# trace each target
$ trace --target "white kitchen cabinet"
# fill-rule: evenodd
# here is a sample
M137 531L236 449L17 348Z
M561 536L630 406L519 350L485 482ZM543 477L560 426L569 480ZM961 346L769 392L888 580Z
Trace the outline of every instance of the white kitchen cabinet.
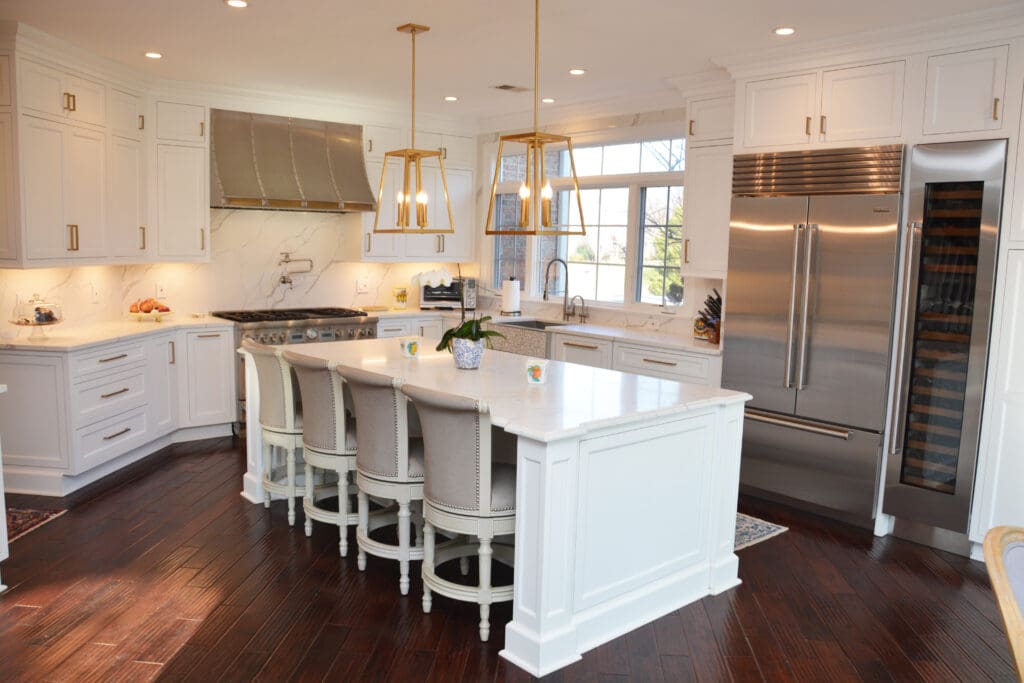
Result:
M134 94L111 88L109 96L109 119L110 133L115 136L135 140L141 140L144 135L145 122L143 98Z
M400 129L392 127L368 125L363 127L363 145L364 155L367 161L382 161L386 152L402 148L402 133ZM379 179L379 168L376 179L371 176L371 185Z
M401 318L385 318L378 321L377 334L377 338L392 338L396 337L409 336L413 334L410 320Z
M714 146L688 150L687 156L683 240L683 257L681 261L681 273L684 277L725 278L728 265L728 245L732 186L733 151L731 145Z
M236 416L235 395L235 353L233 328L227 327L222 329L210 328L184 332L184 341L187 372L182 393L180 395L180 427L193 427L234 422Z
M677 381L719 387L721 380L721 356L672 350L667 350L631 343L623 343L616 341L614 345L614 352L612 368L616 370Z
M732 140L734 120L734 100L733 96L696 99L689 100L687 104L688 125L686 141L687 150L707 144L718 144Z
M158 256L163 259L191 259L208 256L209 248L208 222L209 218L208 154L204 148L199 147L159 144L157 148L157 210Z
M440 317L436 317L420 318L412 320L410 325L412 333L429 340L439 341L443 333L444 325Z
M383 192L380 192L381 174L384 162L368 162L367 167L367 175L376 200L380 194L377 212L364 212L361 217L362 235L358 247L360 260L368 261L381 260L396 260L399 256L398 234L373 233L375 221L379 212L379 223L381 227L394 228L397 221L397 209L396 198L399 186L400 165L394 164L389 165L387 175L384 179Z
M555 360L602 368L611 368L613 359L613 341L586 336L563 333L553 333L550 340L550 358Z
M1003 126L1008 45L944 54L931 55L928 59L923 133L930 134L978 132L1001 130Z
M19 90L22 110L32 110L38 114L96 126L106 126L106 88L103 84L58 70L23 58L19 71Z
M107 229L110 246L110 255L141 259L147 255L149 238L145 215L145 191L144 176L145 160L143 144L140 140L111 136L108 153L109 182L107 196Z
M416 131L416 148L427 150L439 150L446 169L473 169L475 165L476 146L474 138L465 136L452 135L427 131ZM435 160L428 160L431 166L437 165Z
M811 128L816 106L816 88L818 76L817 72L748 82L745 87L743 141L744 147L759 147L789 145L805 145L811 142L812 136Z
M11 60L10 56L6 55L0 55L0 106L11 106L13 101L12 94L12 83Z
M3 439L3 465L31 468L66 470L70 462L69 388L66 359L62 355L15 352L0 353L0 377L16 400L6 399L0 412L0 435Z
M22 116L22 196L28 259L56 259L103 256L105 252L104 209L105 180L104 176L105 146L106 142L104 133L28 116Z
M0 261L17 260L19 253L19 221L17 213L16 184L17 167L13 151L14 124L12 113L0 113Z
M173 333L150 337L146 343L146 367L148 390L148 419L153 438L162 436L176 429L178 422L178 335Z
M898 137L902 128L905 61L900 60L886 63L840 69L827 70L822 73L821 105L818 123L818 139L823 142L833 142Z
M165 142L190 143L200 145L205 145L207 137L206 107L198 105L164 101L157 101L156 106L156 137L158 141Z
M6 519L4 524L0 524L0 562L6 560L9 556L8 536ZM0 465L0 510L4 510L6 515L5 493L4 484L3 469ZM0 592L5 591L7 587L2 583L2 577L0 577ZM0 407L4 403L0 397ZM0 462L2 462L2 453L0 453ZM7 391L5 386L2 393Z

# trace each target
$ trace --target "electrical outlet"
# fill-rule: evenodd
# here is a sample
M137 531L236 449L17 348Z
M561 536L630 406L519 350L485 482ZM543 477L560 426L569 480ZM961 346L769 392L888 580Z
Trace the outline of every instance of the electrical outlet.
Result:
M362 294L368 293L369 289L369 280L368 276L362 276L357 279L356 285L356 289L357 293Z
M95 285L91 285L92 295L92 304L100 304L100 293L98 289Z
M155 296L158 299L163 299L168 296L167 292L167 288L166 284L162 282L158 282L155 287L156 291Z

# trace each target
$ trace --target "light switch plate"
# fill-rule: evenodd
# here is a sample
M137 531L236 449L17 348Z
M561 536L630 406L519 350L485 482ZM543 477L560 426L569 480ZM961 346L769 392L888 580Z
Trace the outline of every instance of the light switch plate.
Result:
M163 299L167 297L167 288L166 284L162 282L158 282L155 287L156 291L155 297L158 299Z
M368 293L369 289L369 278L366 276L362 276L357 279L356 286L356 290L358 294Z

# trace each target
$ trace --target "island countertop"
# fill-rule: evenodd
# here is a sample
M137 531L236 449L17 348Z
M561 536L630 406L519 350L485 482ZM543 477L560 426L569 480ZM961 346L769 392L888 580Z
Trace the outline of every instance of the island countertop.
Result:
M286 348L290 351L400 378L406 383L483 400L489 404L493 424L513 433L543 442L578 436L597 429L631 422L638 417L652 417L684 412L705 406L741 403L752 398L744 393L550 360L547 366L548 380L543 384L528 383L526 376L527 359L520 355L491 350L486 351L480 368L476 370L458 370L448 352L435 350L430 342L423 342L415 359L402 356L398 339L389 339L315 343Z

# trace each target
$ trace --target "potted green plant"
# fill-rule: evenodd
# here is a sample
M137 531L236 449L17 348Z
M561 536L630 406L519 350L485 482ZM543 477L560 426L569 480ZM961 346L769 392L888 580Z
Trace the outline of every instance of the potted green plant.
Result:
M490 338L505 336L496 331L483 329L483 323L491 320L491 316L484 316L480 318L474 318L463 320L460 324L445 331L435 350L439 351L447 349L452 353L457 368L464 369L475 369L479 367L483 353L485 344L490 345Z

